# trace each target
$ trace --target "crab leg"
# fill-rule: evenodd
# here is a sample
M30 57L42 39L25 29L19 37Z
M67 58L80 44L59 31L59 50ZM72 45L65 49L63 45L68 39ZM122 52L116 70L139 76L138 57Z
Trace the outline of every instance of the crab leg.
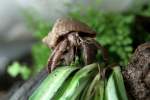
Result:
M57 52L59 49L61 43L59 43L54 49L48 59L48 64L47 68L48 66L48 71L51 72L51 63L54 56Z
M60 62L58 61L62 58L61 57L65 51L67 46L67 40L65 40L67 39L63 40L60 44L56 49L56 51L54 48L54 53L52 53L52 55L49 61L48 62L48 71L50 72L57 66L57 62Z
M97 51L97 47L96 49L95 45L84 42L82 43L83 53L83 57L85 65L91 64L93 61L94 63L94 61L96 57Z
M59 43L54 49L49 57L49 60L48 61L53 58L54 54L55 56L56 50L57 52L61 43Z
M67 53L65 54L64 55L65 64L68 65L70 65L74 59L75 57L75 52L74 47L71 47Z

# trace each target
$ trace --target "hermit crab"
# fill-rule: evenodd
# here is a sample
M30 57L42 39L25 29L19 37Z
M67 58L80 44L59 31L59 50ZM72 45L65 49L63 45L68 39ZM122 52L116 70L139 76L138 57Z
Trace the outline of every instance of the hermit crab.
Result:
M91 30L89 26L79 21L67 18L61 18L57 20L56 21L51 32L49 32L47 36L43 39L43 42L48 45L48 47L53 49L51 56L49 57L48 64L48 69L50 73L55 67L59 65L62 60L64 61L66 65L72 64L70 63L73 61L74 61L76 56L81 56L81 54L85 65L92 63L93 63L97 53L97 52L99 48L102 52L103 58L106 62L108 59L107 51L95 40L96 34L96 32L92 30Z

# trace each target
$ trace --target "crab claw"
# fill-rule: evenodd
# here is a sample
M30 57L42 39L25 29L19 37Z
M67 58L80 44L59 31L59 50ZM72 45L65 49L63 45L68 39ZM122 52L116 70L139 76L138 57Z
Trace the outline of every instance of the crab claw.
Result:
M60 60L62 55L63 55L66 50L67 44L68 46L68 42L66 39L64 40L57 45L53 51L50 58L49 59L48 64L48 68L49 72L50 72L57 67L58 64Z

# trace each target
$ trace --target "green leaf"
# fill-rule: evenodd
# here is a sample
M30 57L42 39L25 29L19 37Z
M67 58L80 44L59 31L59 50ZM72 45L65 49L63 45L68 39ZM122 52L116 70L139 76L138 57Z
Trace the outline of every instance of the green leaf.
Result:
M72 72L78 69L77 67L61 67L59 68L58 68L55 70L50 74L48 76L42 83L35 91L30 97L29 100L51 100L52 98L61 86Z
M111 74L108 80L108 81L105 92L105 100L122 100L120 99L119 99L116 89L115 85L116 87L116 85L113 77L113 73L112 76Z
M86 99L86 95L88 88L89 90L90 83L89 81L88 83L82 92L80 99L81 100L86 100L85 97Z
M59 99L63 94L66 90L70 83L74 75L74 73L72 73L66 80L55 94L52 99L53 100L59 100Z
M115 82L116 87L119 99L120 100L128 100L126 93L126 92L123 79L120 67L114 67L113 70L113 75Z
M89 77L85 78L83 81L82 79L78 87L71 98L71 99L68 100L77 100L77 99L81 94L81 93L85 88L88 83L89 83Z
M90 85L88 90L87 91L85 98L85 100L91 100L92 96L94 96L95 88L96 84L100 79L100 74L98 73L93 80Z
M113 71L108 80L107 86L106 87L105 96L105 100L128 100L125 89L123 79L121 72L121 71L120 67L116 66L117 67L113 67Z
M73 96L76 91L76 89L78 89L83 79L84 80L88 78L90 78L93 73L92 73L94 70L95 68L96 70L97 64L93 63L95 64L91 64L84 67L75 74L69 85L64 93L60 98L59 100L70 100Z
M95 88L96 88L95 100L104 100L105 90L105 80L102 80L102 79L98 81Z

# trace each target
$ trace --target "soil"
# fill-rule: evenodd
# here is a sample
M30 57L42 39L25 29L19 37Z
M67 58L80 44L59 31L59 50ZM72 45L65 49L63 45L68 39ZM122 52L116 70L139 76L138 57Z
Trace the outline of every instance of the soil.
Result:
M132 57L130 62L127 67L123 72L123 76L125 81L125 85L127 92L127 93L129 96L129 100L150 100L150 43L145 43L139 46L138 47L135 51Z

